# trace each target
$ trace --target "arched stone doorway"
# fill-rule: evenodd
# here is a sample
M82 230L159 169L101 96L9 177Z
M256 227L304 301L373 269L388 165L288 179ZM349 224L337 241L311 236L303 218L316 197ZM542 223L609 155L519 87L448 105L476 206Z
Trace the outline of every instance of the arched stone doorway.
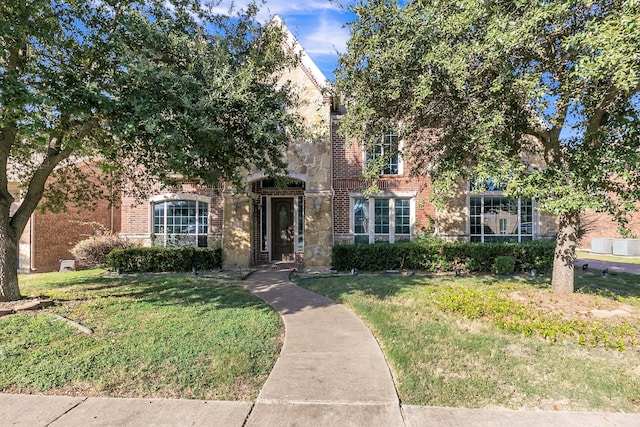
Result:
M280 261L302 263L304 255L305 207L305 181L288 177L276 180L264 178L251 183L251 193L253 201L252 240L251 244L253 263L258 264L281 262Z

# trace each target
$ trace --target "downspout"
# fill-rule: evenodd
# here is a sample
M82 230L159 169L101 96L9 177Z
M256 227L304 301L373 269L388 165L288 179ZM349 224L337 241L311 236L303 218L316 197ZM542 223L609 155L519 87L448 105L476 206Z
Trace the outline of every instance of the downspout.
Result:
M29 230L30 228L29 245L29 251L30 253L29 258L30 271L28 272L33 272L37 270L35 266L34 260L35 248L34 249L35 244L34 240L35 230L35 213L32 213L31 216Z
M110 229L112 236L114 232L114 212L115 204L114 202L115 200L113 188L113 181L110 176L110 181L109 179L110 185L110 204Z

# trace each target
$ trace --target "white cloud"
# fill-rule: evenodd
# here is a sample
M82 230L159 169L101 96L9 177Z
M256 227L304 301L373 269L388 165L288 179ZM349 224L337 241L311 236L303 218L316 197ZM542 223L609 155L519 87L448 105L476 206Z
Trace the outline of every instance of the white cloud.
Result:
M299 35L301 44L309 54L334 54L337 52L344 52L346 48L346 44L350 35L348 28L343 28L343 21L323 17L314 25L312 30Z
M289 0L268 0L265 5L260 5L260 10L258 14L258 20L263 21L270 19L273 15L302 14L307 14L311 15L323 11L339 11L340 9L335 3L328 0L320 0L302 1L298 2ZM235 10L244 9L251 2L248 0L240 0L236 1L224 0L218 5L213 7L212 11L222 14L227 14L230 6L233 3Z
M285 22L287 26L297 39L300 45L319 66L328 78L333 78L333 71L337 65L337 57L336 52L344 52L350 35L349 29L343 27L345 22L354 18L344 12L338 4L352 3L352 0L267 0L265 4L260 6L260 10L257 17L258 21L265 23L275 15L279 15ZM220 4L212 8L213 13L228 14L232 0L223 0ZM234 0L233 4L236 11L246 8L251 0Z

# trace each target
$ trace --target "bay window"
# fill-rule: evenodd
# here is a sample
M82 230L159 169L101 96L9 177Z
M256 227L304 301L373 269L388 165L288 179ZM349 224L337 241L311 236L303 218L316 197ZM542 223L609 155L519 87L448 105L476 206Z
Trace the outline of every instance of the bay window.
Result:
M158 246L188 246L207 247L208 219L208 214L209 208L208 203L197 200L160 200L162 201L152 202L153 214L153 226L154 244Z

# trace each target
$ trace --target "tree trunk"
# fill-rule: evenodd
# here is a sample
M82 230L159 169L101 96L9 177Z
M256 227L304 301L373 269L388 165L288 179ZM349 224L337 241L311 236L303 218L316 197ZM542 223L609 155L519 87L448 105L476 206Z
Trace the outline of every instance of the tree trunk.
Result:
M8 215L0 217L0 301L12 301L19 300L21 296L18 284L17 267L18 245L18 235L9 224Z
M561 294L574 293L574 272L575 250L577 245L580 216L579 212L570 212L559 217L559 225L554 256L552 279L552 289L553 293Z

